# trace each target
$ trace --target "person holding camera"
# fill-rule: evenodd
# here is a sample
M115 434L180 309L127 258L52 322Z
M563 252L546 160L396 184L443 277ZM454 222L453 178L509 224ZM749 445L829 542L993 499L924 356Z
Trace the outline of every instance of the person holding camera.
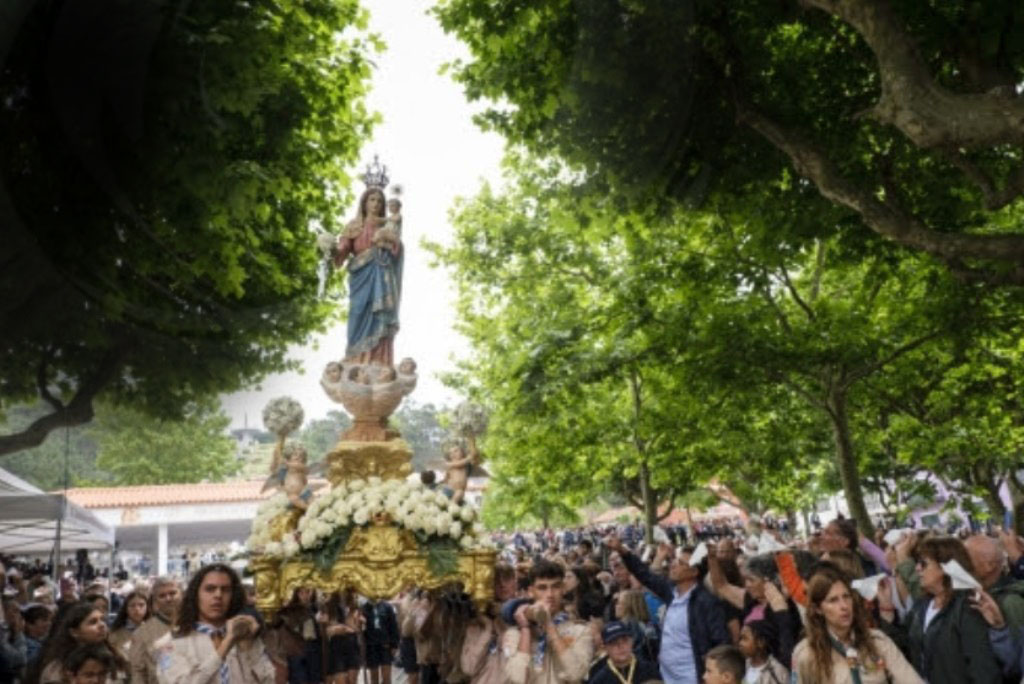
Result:
M258 634L259 624L253 616L241 614L246 602L245 593L237 573L228 565L216 563L204 567L194 575L187 588L178 613L174 633L166 635L156 643L158 681L162 684L271 684L275 679L275 671Z
M594 644L589 625L581 621L572 621L563 608L565 570L561 565L541 558L530 568L527 591L530 601L517 606L513 614L514 625L505 632L502 643L505 660L504 672L506 680L514 684L556 684L582 682L586 677L594 652Z

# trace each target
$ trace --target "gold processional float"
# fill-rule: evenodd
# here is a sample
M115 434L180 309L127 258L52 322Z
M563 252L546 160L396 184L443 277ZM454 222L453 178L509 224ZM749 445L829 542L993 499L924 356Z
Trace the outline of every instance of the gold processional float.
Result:
M445 449L445 485L438 488L412 477L411 448L389 424L389 416L416 386L416 365L410 358L391 366L402 267L400 203L385 200L386 169L375 160L363 177L368 187L360 200L358 215L339 237L321 235L321 295L332 264L348 260L350 311L349 340L344 360L328 363L319 382L329 397L343 405L354 421L319 466L309 468L304 447L285 438L302 424L303 410L296 400L284 396L270 402L263 411L264 424L278 437L267 485L279 490L259 508L248 543L258 609L270 618L287 603L295 589L308 586L328 593L350 588L373 600L390 598L411 587L435 589L457 585L479 603L491 600L496 553L487 540L475 508L463 500L470 470L480 469L476 440L486 427L486 416L480 407L465 402L456 409L454 438ZM327 486L309 482L309 476L326 470ZM368 340L358 336L372 331Z

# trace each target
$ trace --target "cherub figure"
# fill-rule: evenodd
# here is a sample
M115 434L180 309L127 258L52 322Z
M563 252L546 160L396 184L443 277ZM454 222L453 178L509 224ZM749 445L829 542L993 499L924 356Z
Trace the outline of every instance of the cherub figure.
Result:
M465 440L465 445L460 441L450 443L446 449L444 457L446 473L442 482L451 493L451 498L455 503L460 503L464 500L469 478L474 466L479 467L479 452L474 438L470 437Z
M363 385L367 385L371 384L371 376L366 366L358 365L351 368L349 372L349 380Z
M417 368L416 362L411 357L405 357L400 363L397 370L400 375L414 375Z
M291 505L301 510L306 510L312 494L312 489L308 484L308 477L310 470L307 464L308 456L306 450L302 445L295 443L288 443L281 451L281 456L271 464L271 473L264 485L263 491L275 485L284 491Z

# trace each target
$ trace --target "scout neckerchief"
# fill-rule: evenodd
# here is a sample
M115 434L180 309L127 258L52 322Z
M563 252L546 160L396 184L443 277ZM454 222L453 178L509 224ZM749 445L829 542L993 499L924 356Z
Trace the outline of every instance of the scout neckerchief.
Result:
M210 636L211 640L218 638L224 638L226 634L226 628L216 628L208 624L196 622L194 626L195 631ZM226 658L222 663L219 669L219 678L220 684L229 684L229 670Z
M861 671L861 654L852 646L848 647L844 645L829 631L829 638L833 649L845 658L850 669L851 678L854 684L862 684ZM870 656L865 656L865 661L862 666L867 672L872 672L876 669L880 669L885 672L887 681L891 681L888 673L885 661L881 658L871 659Z
M546 650L547 637L546 631L542 630L537 642L533 658L533 664L536 669L541 669ZM569 617L564 611L552 617L552 623L557 626L568 621Z
M614 674L621 684L632 684L636 662L636 656L631 656L631 657L626 677L623 677L609 657L607 665L608 664L610 671Z
M850 671L853 684L862 684L858 658L858 653L856 649L852 647L846 647L833 635L829 632L829 638L833 649L845 658Z

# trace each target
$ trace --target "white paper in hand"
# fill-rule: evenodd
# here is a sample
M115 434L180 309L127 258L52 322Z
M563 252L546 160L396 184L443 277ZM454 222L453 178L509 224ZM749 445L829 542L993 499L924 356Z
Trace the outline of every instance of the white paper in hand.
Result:
M759 554L768 553L785 550L785 547L779 543L776 539L766 532L763 532L758 540L757 553Z
M912 533L912 530L905 528L898 528L887 531L884 536L884 540L889 546L893 546L902 540L906 536Z
M656 544L667 543L671 543L670 539L664 529L659 525L655 525L652 532L653 539Z
M950 577L953 590L959 590L963 589L972 590L981 589L981 584L955 560L950 561L940 564L945 574Z
M852 582L852 588L858 592L867 600L874 600L878 593L880 581L887 576L884 574L877 574L866 578L856 579Z
M689 562L690 567L695 567L699 565L704 558L708 555L707 543L701 542L694 550L691 555Z

